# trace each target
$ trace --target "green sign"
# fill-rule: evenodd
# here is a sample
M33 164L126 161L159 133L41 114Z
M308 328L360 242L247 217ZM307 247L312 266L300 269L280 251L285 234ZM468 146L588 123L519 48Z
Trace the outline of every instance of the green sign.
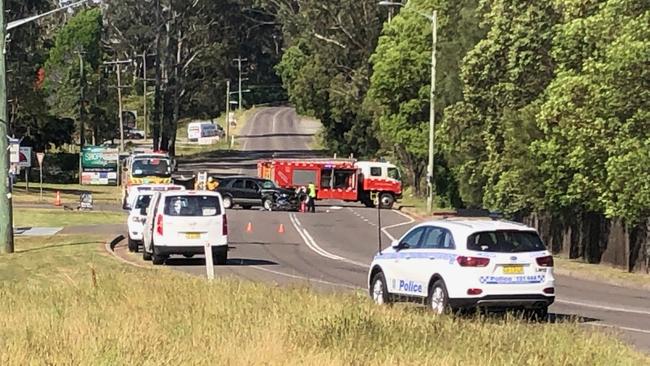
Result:
M119 155L117 149L102 147L89 146L82 149L81 156L81 165L84 170L91 169L101 169L114 170L117 168Z
M117 185L119 154L118 150L104 147L89 146L83 148L81 152L81 183L85 185Z

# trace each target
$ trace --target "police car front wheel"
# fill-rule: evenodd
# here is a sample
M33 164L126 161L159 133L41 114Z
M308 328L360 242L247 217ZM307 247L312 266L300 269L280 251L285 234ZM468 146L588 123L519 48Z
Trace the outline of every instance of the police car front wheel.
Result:
M437 280L432 284L429 292L428 301L429 308L436 314L439 315L448 312L449 308L449 300L448 295L445 284L442 280Z
M371 283L370 294L374 302L379 305L385 305L391 303L389 293L388 294L385 278L382 272L378 272L373 278Z

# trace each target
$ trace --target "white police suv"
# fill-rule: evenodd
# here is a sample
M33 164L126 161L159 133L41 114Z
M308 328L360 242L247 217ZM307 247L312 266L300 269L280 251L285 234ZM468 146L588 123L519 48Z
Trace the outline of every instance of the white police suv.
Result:
M391 246L376 255L371 265L368 278L369 294L376 303L383 304L403 300L409 301L422 300L436 313L477 308L526 309L541 317L546 317L548 307L554 300L553 257L545 248L536 230L523 224L491 219L454 218L430 221L415 226Z

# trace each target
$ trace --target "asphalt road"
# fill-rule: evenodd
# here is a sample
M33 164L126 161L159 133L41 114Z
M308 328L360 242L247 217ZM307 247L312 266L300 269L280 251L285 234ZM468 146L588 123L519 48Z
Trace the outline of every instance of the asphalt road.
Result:
M264 281L282 284L308 284L319 290L327 291L366 290L368 266L379 245L377 211L353 204L336 202L319 202L316 214L256 211L234 209L228 212L231 249L227 266L215 266L216 275L234 276L255 281ZM550 309L556 320L576 316L585 326L616 334L643 351L650 352L650 292L620 287L557 275L556 302ZM240 139L242 151L231 155L215 153L205 158L181 162L180 168L186 170L206 169L222 175L246 174L256 175L256 159L276 156L307 157L313 155L308 146L318 128L313 122L299 120L291 108L278 107L259 110L243 129ZM399 212L383 210L381 214L382 228L381 240L384 248L414 224L414 220ZM205 275L204 259L200 258L186 259L182 257L172 257L167 264L177 270L199 275ZM124 257L138 260L121 246L117 249ZM249 222L252 227L251 233L245 230ZM285 228L283 233L278 232L281 225Z

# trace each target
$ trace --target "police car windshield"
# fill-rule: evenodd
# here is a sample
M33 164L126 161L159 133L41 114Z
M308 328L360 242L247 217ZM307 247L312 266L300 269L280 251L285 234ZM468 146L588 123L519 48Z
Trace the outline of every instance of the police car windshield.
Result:
M527 252L544 251L545 247L536 232L530 231L505 230L501 231L490 231L475 233L468 238L467 248L470 250L486 252L499 252L504 253Z

